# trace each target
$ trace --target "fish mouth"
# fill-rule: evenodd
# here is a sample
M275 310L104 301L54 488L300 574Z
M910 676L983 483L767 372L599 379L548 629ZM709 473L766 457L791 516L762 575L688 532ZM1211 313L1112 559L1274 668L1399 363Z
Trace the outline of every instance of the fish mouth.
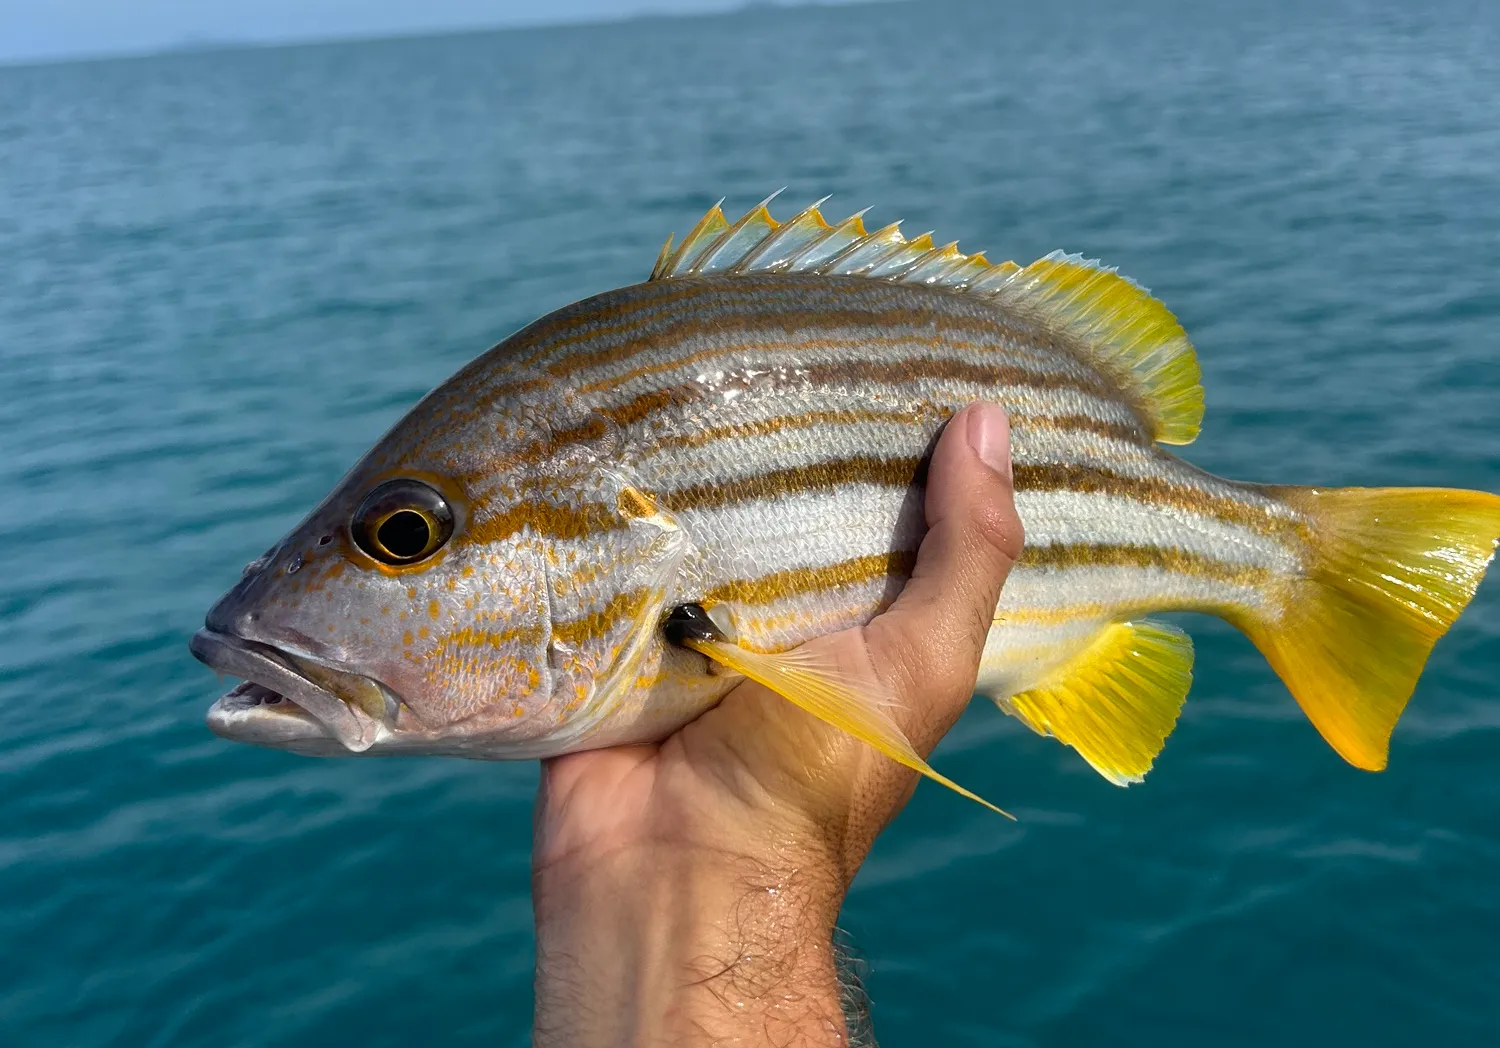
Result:
M399 702L386 688L370 678L331 669L276 647L206 628L198 630L189 643L191 653L216 672L240 678L244 681L219 698L207 712L207 727L225 739L319 755L362 753L390 737Z

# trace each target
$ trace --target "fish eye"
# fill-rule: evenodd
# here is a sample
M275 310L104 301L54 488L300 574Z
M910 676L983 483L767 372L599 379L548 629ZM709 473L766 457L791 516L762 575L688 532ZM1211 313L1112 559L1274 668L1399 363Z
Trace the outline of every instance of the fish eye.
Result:
M418 480L402 479L382 483L368 495L355 514L351 526L352 537L362 551L377 560L390 565L407 565L423 560L438 551L451 536L453 529L453 514L447 502L437 490Z

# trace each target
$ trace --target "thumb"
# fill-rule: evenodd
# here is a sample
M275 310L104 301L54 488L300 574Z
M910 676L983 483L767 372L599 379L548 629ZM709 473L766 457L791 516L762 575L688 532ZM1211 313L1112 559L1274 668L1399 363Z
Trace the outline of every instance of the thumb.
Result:
M1022 550L1023 530L1014 505L1008 418L1001 406L981 403L966 407L949 421L932 453L925 498L926 532L911 577L890 609L866 626L867 647L882 677L893 684L901 701L896 718L920 752L927 753L959 717L972 694L985 642L1005 579Z

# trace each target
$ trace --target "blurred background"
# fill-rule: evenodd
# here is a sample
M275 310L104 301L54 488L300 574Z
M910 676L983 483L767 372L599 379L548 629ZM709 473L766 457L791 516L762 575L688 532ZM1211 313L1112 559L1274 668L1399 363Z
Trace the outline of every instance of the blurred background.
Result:
M668 231L684 232L721 195L737 212L786 185L782 214L831 192L830 213L859 210L1023 262L1059 247L1101 257L1153 289L1182 319L1202 357L1209 412L1191 461L1234 478L1329 484L1433 484L1500 490L1500 6L1481 0L1192 3L1174 0L768 6L575 25L277 46L232 41L631 14L628 3L359 5L135 5L70 2L0 16L0 329L0 1044L67 1045L526 1045L530 1018L529 808L537 767L422 759L323 762L216 741L201 718L223 686L188 656L185 641L240 569L300 518L389 424L456 367L546 309L646 276ZM937 753L941 769L1021 815L1016 825L924 786L860 873L842 921L862 955L882 1045L1494 1045L1500 1022L1500 584L1492 578L1434 657L1378 777L1351 770L1325 746L1248 642L1213 620L1186 619L1199 644L1195 694L1148 783L1117 791L1064 749L978 703ZM43 64L39 58L186 44L168 54Z

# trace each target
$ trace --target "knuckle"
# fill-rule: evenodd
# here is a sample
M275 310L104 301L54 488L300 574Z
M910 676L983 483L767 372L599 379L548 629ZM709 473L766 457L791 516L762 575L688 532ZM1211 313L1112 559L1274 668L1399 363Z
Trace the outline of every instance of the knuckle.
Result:
M990 559L1000 559L1002 569L1008 569L1019 558L1024 542L1024 528L1015 510L1013 498L979 498L971 508L970 515L973 532L989 551Z

